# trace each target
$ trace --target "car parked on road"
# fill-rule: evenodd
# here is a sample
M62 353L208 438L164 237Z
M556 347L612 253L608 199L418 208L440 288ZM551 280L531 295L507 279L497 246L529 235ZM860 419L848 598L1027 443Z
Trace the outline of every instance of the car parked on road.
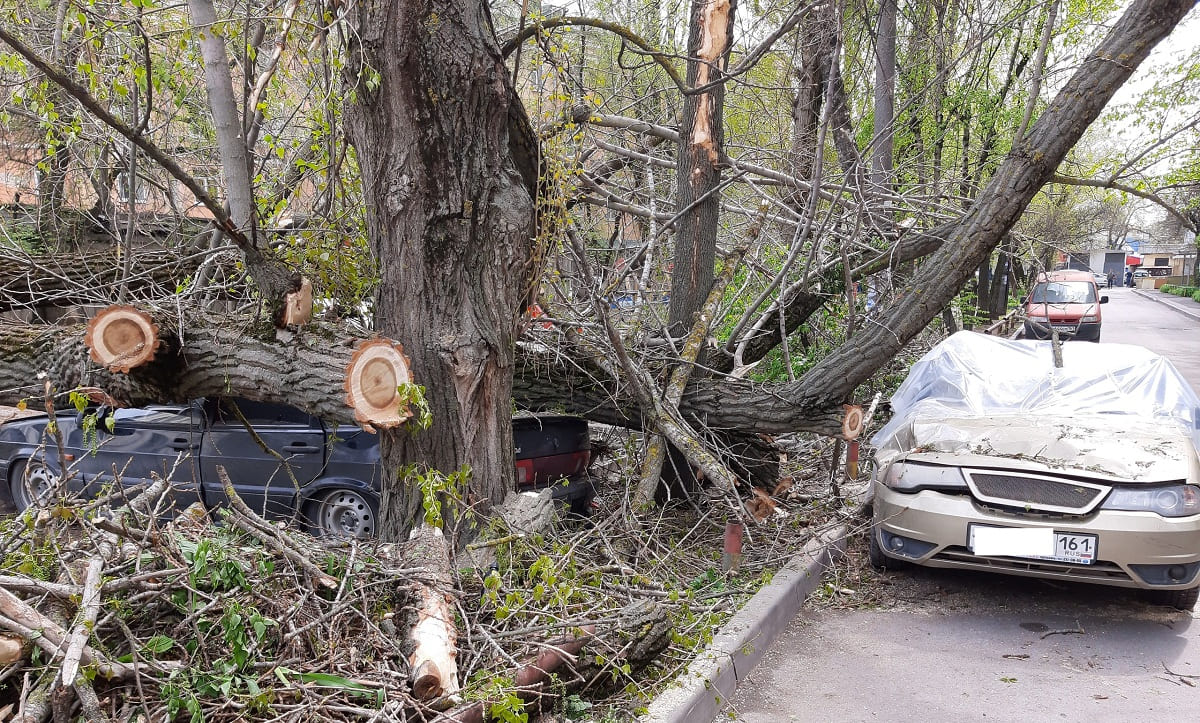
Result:
M26 509L67 479L67 492L95 496L118 480L124 487L150 482L153 474L170 481L167 516L197 502L212 510L229 502L216 468L224 467L236 492L251 508L270 520L298 520L316 534L365 537L375 534L380 495L381 468L378 437L352 425L332 425L292 407L240 399L202 399L186 405L60 413L56 421L64 443L60 451L47 431L46 414L29 415L0 425L0 478L18 510ZM587 420L563 415L526 415L513 418L514 458L519 489L553 488L552 497L569 503L573 512L586 513L595 494L586 474L591 450Z
M1092 276L1095 283L1098 288L1108 288L1109 286L1108 276L1106 274L1093 272Z
M891 400L894 416L874 437L877 467L872 484L871 563L889 569L907 564L966 569L1143 589L1157 602L1189 609L1196 603L1200 581L1200 398L1167 359L1133 345L1064 345L1061 368L1055 368L1052 344L959 332L934 348L916 363Z
M1099 342L1102 322L1100 305L1108 303L1108 297L1100 295L1095 281L1091 272L1070 270L1040 273L1025 302L1024 337L1030 339L1048 339L1055 331L1063 340L1072 339Z

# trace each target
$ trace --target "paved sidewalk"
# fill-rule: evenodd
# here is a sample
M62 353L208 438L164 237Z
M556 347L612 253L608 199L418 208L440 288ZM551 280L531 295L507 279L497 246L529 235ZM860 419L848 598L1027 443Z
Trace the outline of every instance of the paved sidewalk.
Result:
M1170 307L1176 311L1195 320L1200 321L1200 303L1186 297L1181 297L1155 290L1134 288L1134 293Z

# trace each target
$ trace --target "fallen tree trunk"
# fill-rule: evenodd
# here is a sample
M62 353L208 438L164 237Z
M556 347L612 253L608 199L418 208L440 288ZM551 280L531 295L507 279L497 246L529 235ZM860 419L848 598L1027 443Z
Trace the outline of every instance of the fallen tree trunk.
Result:
M38 374L44 374L59 392L79 387L99 387L121 404L134 406L158 402L178 402L205 396L236 396L259 401L289 404L329 421L356 423L352 409L345 404L344 379L356 346L364 340L336 327L316 324L278 338L269 321L250 318L193 314L184 317L185 332L180 339L178 319L155 315L164 345L152 360L126 374L107 371L90 359L82 326L45 326L0 321L0 405L41 398L43 386ZM703 421L711 429L770 434L798 431L840 436L845 416L840 401L817 407L787 391L734 379L704 379L691 382L678 407L683 418ZM521 349L512 394L518 405L532 410L557 409L602 422L641 430L640 408L626 386L594 366L555 364L537 350Z
M133 254L126 274L119 259L107 253L42 255L32 256L8 252L0 256L0 312L51 305L107 304L117 301L116 292L123 281L134 298L160 298L169 295L212 254L207 251L188 255L178 250L143 250Z
M1055 170L1109 101L1161 39L1169 33L1195 4L1192 0L1135 0L1096 49L1080 65L1023 138L1015 146L962 217L942 229L918 237L907 247L920 249L941 240L938 250L917 272L895 302L883 311L874 323L863 328L781 394L809 409L829 404L851 393L929 324L1006 235L1040 189L1054 177Z
M345 405L344 376L355 347L362 340L331 327L308 327L302 332L277 338L269 320L188 315L183 324L186 332L178 334L179 321L156 316L164 346L151 361L127 374L107 371L90 359L83 326L46 326L0 322L0 403L9 405L42 397L42 374L60 392L80 387L100 387L120 404L134 406L157 402L177 402L205 396L239 396L254 400L290 404L327 420L354 423L353 410Z

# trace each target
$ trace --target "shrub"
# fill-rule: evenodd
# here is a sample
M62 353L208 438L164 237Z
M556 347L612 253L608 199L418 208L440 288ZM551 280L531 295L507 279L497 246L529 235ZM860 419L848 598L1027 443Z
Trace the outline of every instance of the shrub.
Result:
M1200 290L1196 290L1198 291L1194 291L1191 297L1194 301L1200 302Z
M1165 293L1174 293L1175 286L1171 284L1164 284L1159 290Z

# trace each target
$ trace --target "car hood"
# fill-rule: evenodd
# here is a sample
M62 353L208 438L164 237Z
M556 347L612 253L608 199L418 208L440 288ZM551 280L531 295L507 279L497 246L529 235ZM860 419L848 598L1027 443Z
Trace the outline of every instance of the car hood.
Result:
M881 466L897 461L906 460L942 465L981 467L1078 474L1106 480L1145 483L1184 481L1200 484L1200 458L1189 435L1168 420L1143 418L1131 415L1055 416L991 416L911 420L886 449L882 447L876 455Z

